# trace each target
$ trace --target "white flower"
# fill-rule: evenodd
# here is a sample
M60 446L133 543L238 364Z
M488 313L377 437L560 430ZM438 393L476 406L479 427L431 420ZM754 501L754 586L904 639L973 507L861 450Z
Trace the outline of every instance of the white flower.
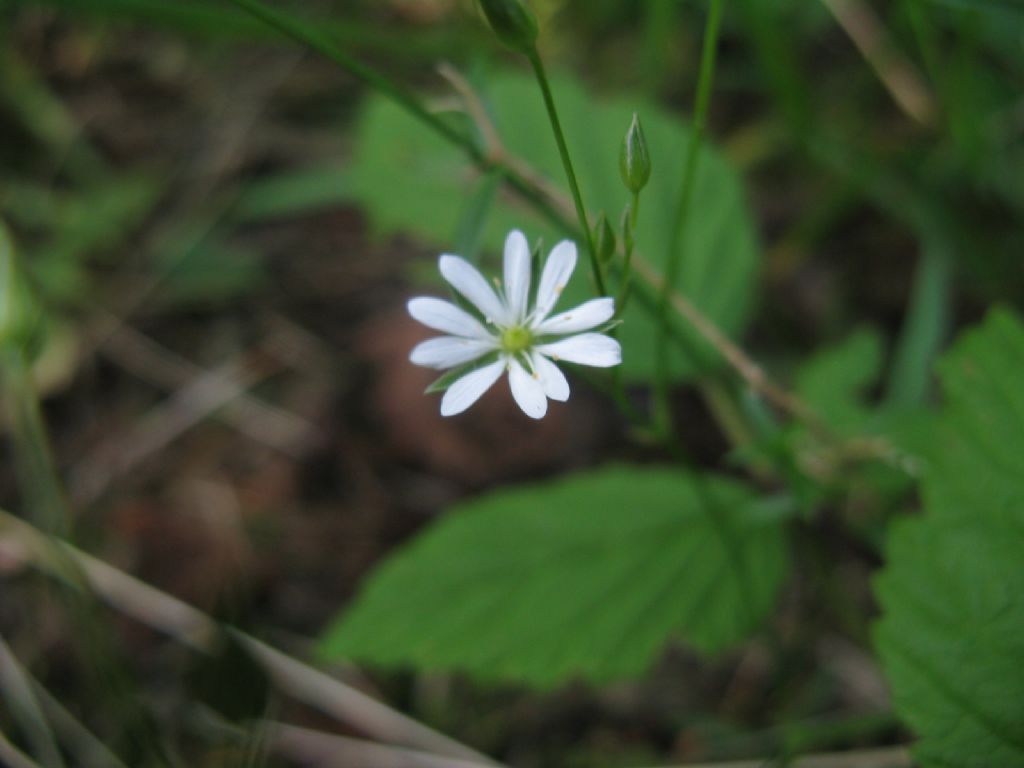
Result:
M450 417L469 408L507 371L511 392L518 405L530 418L541 419L547 411L547 398L564 402L569 397L569 383L554 361L563 361L597 367L609 367L621 363L621 347L614 338L590 331L611 320L615 311L613 298L596 298L566 312L549 316L576 267L577 247L570 241L561 241L552 250L544 266L531 308L531 253L524 233L514 229L506 238L504 250L504 287L496 292L476 268L458 256L442 255L438 263L443 278L481 313L483 321L450 302L431 297L411 298L407 308L412 317L430 328L450 334L425 341L414 348L409 359L415 364L440 370L464 366L468 369L447 388L441 403L441 415Z

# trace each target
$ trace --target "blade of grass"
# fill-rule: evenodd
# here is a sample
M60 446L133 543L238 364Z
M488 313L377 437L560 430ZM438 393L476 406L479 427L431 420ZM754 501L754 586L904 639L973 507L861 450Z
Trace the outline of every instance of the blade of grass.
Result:
M41 767L13 745L6 737L1 729L0 731L0 764L9 768L41 768Z
M31 744L33 752L43 765L49 768L63 768L65 764L54 733L35 695L30 679L5 640L0 635L0 692L7 701L11 711L26 737Z
M20 348L10 346L0 349L0 373L3 383L4 400L7 407L14 437L15 462L20 488L32 518L46 531L63 535L69 530L70 524L66 512L66 505L57 478L58 474L51 452L35 390L31 367L25 353Z
M649 96L656 96L664 81L665 74L668 70L667 63L668 53L672 40L673 22L678 4L673 0L647 0L644 21L644 41L642 49L642 67L644 86Z
M31 565L79 591L88 588L113 608L143 624L200 651L211 649L222 628L213 619L191 606L61 541L50 538L28 523L0 509L0 542L7 536L15 541ZM493 766L498 764L472 749L394 710L334 678L240 631L227 628L267 670L282 691L327 715L383 741Z
M892 405L913 406L922 405L927 398L933 363L941 348L951 321L951 309L953 273L953 248L949 241L941 237L933 236L923 239L921 256L915 273L910 302L897 347L887 387L886 401Z
M82 20L96 20L135 21L151 27L157 27L207 39L234 41L257 40L274 40L275 36L269 28L243 11L218 6L212 0L65 0L0 0L0 10L7 6L48 6ZM483 48L484 38L465 29L452 30L452 25L417 26L406 28L372 22L361 22L350 19L327 18L321 25L333 39L358 46L363 50L385 51L391 58L416 59L445 55L457 43L460 47Z
M55 168L65 164L70 172L79 179L93 179L104 174L107 170L105 162L100 154L84 137L78 120L48 86L17 53L15 49L0 38L0 90L0 99L10 104L11 112L36 139L47 148Z
M396 101L405 109L439 133L454 143L469 147L476 147L447 122L425 108L421 102L380 74L348 54L334 43L329 34L319 27L314 27L293 16L276 10L257 0L230 0L235 4L266 24L299 41L337 63L365 84Z
M32 680L35 692L44 711L70 751L82 765L97 768L128 768L97 736L91 732L52 694L36 680Z
M672 294L676 289L680 264L683 256L682 248L694 190L699 154L707 119L713 85L723 0L712 0L707 19L703 37L701 61L696 92L691 134L686 154L680 190L676 203L668 250L665 256L664 277L659 295L657 314L655 399L655 422L663 433L671 432L671 422L668 315Z

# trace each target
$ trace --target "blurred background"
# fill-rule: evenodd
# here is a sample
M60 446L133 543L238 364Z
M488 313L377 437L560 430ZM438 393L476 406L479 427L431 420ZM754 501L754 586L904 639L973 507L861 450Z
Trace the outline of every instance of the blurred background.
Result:
M526 420L500 385L466 416L441 420L436 396L422 396L432 374L408 364L408 351L428 334L404 313L408 296L437 290L436 255L456 249L493 260L503 217L480 223L473 204L496 192L464 164L420 146L410 128L382 114L381 99L341 68L228 3L215 0L0 0L0 216L46 316L34 372L79 548L170 594L303 658L381 558L458 502L494 488L618 460L663 462L667 454L635 435L607 398L574 378L574 397L539 424ZM1024 291L1024 17L1014 0L736 0L726 5L708 136L739 183L754 256L741 318L722 318L752 354L783 381L792 381L806 358L866 328L878 371L862 383L865 399L925 407L935 399L928 366L957 330L998 301L1021 307ZM790 740L827 749L889 743L906 737L888 712L886 688L866 647L870 576L879 555L818 523L816 534L835 545L800 563L775 616L782 648L756 641L711 663L670 647L643 680L602 687L573 684L546 693L428 672L338 669L342 679L488 755L517 766L618 766L751 756ZM194 653L123 613L92 606L116 670L97 676L72 611L16 549L0 547L0 633L19 665L132 765L302 764L296 758L228 740L224 723L272 710L274 719L337 731L311 708L274 692L247 654L227 645L213 658ZM562 90L672 120L691 114L707 6L702 0L536 0L543 54ZM344 50L412 90L438 112L463 112L466 85L500 114L527 73L523 61L498 46L470 0L312 0L274 5L310 20ZM682 439L699 467L723 468L735 447L697 389L680 385L675 398ZM0 446L0 503L11 512L21 505L9 431ZM16 744L30 743L7 674L0 728ZM849 502L913 507L913 491L886 486ZM841 605L816 601L816 571L840 572ZM579 164L616 163L618 143L596 142L577 150ZM549 126L523 118L509 144L551 143ZM657 173L675 174L676 162L653 156ZM614 122L594 135L622 136L627 124ZM630 392L643 405L647 389L638 382Z

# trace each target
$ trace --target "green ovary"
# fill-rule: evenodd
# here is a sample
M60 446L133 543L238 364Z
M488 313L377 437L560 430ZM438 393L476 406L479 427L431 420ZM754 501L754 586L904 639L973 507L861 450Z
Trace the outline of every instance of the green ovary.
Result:
M528 329L520 327L512 327L504 330L501 335L501 346L503 351L509 354L516 354L525 351L532 345L533 339L532 335Z

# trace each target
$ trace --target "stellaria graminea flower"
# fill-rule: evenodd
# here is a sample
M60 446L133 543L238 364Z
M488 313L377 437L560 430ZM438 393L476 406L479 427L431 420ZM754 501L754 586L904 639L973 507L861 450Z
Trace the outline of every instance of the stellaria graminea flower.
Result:
M496 292L478 270L461 257L445 254L440 257L439 268L446 281L478 310L483 320L450 302L431 297L415 297L408 302L410 316L430 328L449 334L422 342L413 349L409 358L414 364L437 369L460 369L460 373L446 390L441 403L441 415L450 417L469 408L507 371L511 392L518 405L530 418L539 419L546 415L548 398L564 402L569 396L569 383L554 361L562 361L597 367L609 367L621 363L621 347L614 338L592 331L614 317L614 299L606 297L592 299L566 312L550 316L578 261L575 243L567 240L558 243L547 257L531 306L531 253L524 233L513 229L506 238L503 258L504 284Z

